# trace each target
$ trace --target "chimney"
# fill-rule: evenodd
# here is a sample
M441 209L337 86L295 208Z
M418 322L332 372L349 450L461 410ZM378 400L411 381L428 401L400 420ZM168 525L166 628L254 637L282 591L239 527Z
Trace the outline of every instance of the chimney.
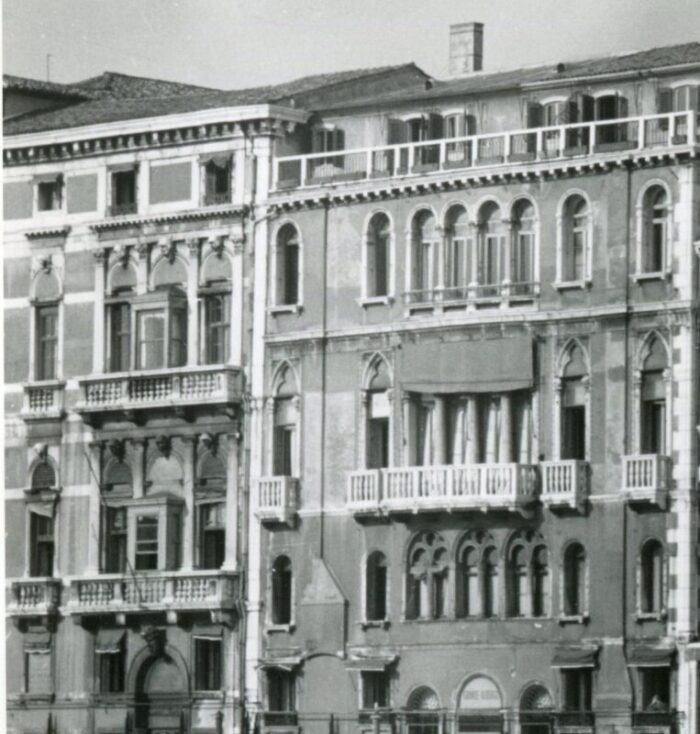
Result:
M482 70L483 54L483 24L478 22L470 22L450 25L449 62L449 77L460 77Z

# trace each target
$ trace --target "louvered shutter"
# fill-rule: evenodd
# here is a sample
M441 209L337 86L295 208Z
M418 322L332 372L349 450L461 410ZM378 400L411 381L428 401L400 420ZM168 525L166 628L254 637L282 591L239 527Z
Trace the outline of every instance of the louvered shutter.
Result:
M402 120L390 118L388 121L388 144L391 145L401 144L407 142L408 138L408 132L407 123Z
M700 111L700 85L694 85L689 87L689 106L688 104L689 110Z
M345 146L345 141L344 130L341 129L337 129L332 132L332 150L339 151L344 150Z
M658 98L657 103L659 114L669 113L673 111L673 90L669 88L661 88L658 92Z
M434 113L429 113L426 118L426 134L425 139L433 140L443 138L443 118L441 115Z
M541 104L537 103L528 103L526 113L526 128L535 128L543 126L543 108Z

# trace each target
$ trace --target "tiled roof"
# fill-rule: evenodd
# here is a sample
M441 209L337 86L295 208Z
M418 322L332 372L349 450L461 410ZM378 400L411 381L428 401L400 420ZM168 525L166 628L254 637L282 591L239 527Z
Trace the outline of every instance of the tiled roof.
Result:
M700 43L695 42L685 44L580 61L564 62L558 71L558 63L515 70L491 73L479 73L448 81L436 81L430 85L422 85L392 93L352 100L348 103L338 102L323 108L328 109L392 104L454 96L461 96L519 88L533 83L563 81L574 78L593 78L600 75L669 67L700 62Z
M141 95L130 98L107 96L60 109L26 114L6 122L4 126L5 135L19 134L144 118L178 114L220 107L271 103L290 104L293 97L296 103L303 101L303 94L328 88L347 82L407 69L414 70L423 75L413 64L382 67L308 76L282 84L231 91L202 90L172 95L149 96ZM172 83L153 80L145 80L168 85Z
M89 91L81 88L75 85L70 85L39 80L13 75L3 74L3 89L9 91L25 91L30 93L50 96L67 97L73 99L87 99L92 96Z
M108 71L96 76L77 82L73 86L87 91L101 98L143 98L173 96L177 96L185 94L198 94L219 91L211 88L151 78L141 77Z

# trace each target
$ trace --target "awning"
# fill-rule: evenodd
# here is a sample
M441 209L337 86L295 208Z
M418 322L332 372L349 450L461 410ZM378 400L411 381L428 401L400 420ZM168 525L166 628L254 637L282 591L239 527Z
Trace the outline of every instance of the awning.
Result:
M271 657L261 660L257 667L261 669L277 669L291 672L300 665L303 659L302 655L294 655L296 656L275 657Z
M47 631L30 631L25 634L23 640L25 652L37 654L49 654L51 650L51 633Z
M351 670L374 672L381 672L385 671L387 667L397 661L398 655L377 655L371 656L351 655L349 660L346 663L346 669Z
M28 501L27 508L29 512L49 518L53 518L55 514L56 502L57 497L48 501Z
M670 666L675 650L669 647L657 648L646 646L637 646L631 650L628 659L628 665L631 667L666 667Z
M599 648L591 648L572 647L568 648L560 648L555 653L551 665L556 668L584 668L595 667L595 658Z
M402 349L401 383L404 390L425 393L489 393L506 392L529 388L533 386L533 354L532 339L526 335L507 338L476 340L472 341L405 343Z
M122 648L122 643L125 633L124 629L100 629L97 634L95 645L95 652L98 654L112 654L119 653Z

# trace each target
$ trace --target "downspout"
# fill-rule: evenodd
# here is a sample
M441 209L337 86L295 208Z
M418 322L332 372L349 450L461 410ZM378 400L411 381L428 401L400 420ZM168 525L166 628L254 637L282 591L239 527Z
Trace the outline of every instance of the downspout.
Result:
M327 321L328 287L327 279L328 263L328 244L329 202L325 199L324 204L323 235L322 271L322 334L320 347L321 351L321 404L320 427L320 464L319 468L320 484L320 493L319 502L320 506L319 521L319 558L324 559L325 527L325 445L327 366Z

